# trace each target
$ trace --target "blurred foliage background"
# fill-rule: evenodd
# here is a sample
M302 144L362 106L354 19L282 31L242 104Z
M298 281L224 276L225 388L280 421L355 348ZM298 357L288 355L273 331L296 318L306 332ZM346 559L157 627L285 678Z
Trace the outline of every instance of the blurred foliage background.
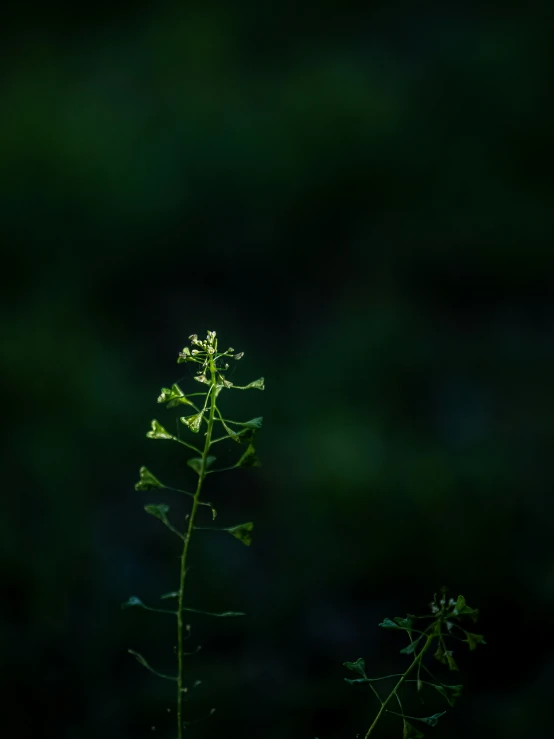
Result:
M203 680L191 695L191 717L218 709L190 735L343 739L364 733L375 711L370 695L344 683L343 661L363 656L372 675L398 671L404 663L401 638L376 627L383 617L423 611L443 583L481 609L487 647L459 658L467 695L429 737L551 737L551 690L554 662L549 630L554 616L553 496L554 366L552 115L548 84L553 62L551 3L373 3L371 8L326 0L313 9L292 3L171 3L74 6L21 4L6 13L0 151L3 270L2 310L3 384L14 412L6 425L2 554L1 665L3 690L20 736L96 739L172 737L173 687L144 671L126 652L135 648L160 669L172 670L173 624L154 614L119 609L131 593L151 601L176 586L178 546L164 527L141 511L145 502L175 502L133 490L141 463L163 479L185 480L188 474L180 448L144 439L152 418L168 419L155 401L160 388L188 375L175 361L190 333L216 329L222 343L246 351L234 380L266 376L266 393L250 392L240 415L266 417L258 444L264 467L215 478L211 495L222 525L255 520L255 540L250 550L229 536L196 538L189 595L199 607L248 611L244 620L192 619L191 643L203 648L190 662L191 678ZM398 724L384 724L380 736L400 736ZM440 710L430 698L421 715Z

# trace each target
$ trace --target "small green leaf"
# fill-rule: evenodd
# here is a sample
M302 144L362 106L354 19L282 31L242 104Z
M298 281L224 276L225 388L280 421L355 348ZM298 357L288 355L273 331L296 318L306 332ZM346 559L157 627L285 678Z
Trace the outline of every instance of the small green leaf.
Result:
M254 522L248 522L243 524L232 527L226 529L230 534L238 539L247 546L251 545L252 539L252 531L254 527Z
M413 617L407 616L406 618L396 617L395 616L394 621L398 626L400 628L406 630L411 630L414 621Z
M158 439L173 439L174 437L166 431L166 429L155 419L151 421L152 429L146 433L147 438Z
M463 596L459 595L456 601L452 615L456 616L467 615L471 617L474 621L478 619L477 618L479 611L468 606Z
M182 417L180 419L181 422L186 425L189 429L195 433L199 432L201 425L203 416L203 412L199 412L199 413L188 416Z
M455 608L454 606L455 611L459 614L462 613L466 606L466 602L464 597L461 595L459 595L456 601Z
M255 467L260 466L261 463L259 459L256 454L254 446L251 443L238 461L236 465L238 467Z
M160 596L160 599L164 599L177 598L179 597L180 593L179 591L173 591L164 594Z
M365 661L363 658L359 658L354 662L344 662L343 665L344 667L363 676L364 678L367 677L365 670Z
M199 475L201 474L202 466L202 460L201 456L196 458L192 458L187 461L187 465L190 467ZM213 463L217 457L211 456L206 457L206 462L205 469L207 470Z
M450 706L455 706L455 700L461 697L463 686L461 685L455 685L453 686L441 684L442 685L433 684L436 690L446 699Z
M255 437L256 430L248 427L243 429L237 433L237 441L241 444L245 444L249 445L254 441Z
M390 618L385 618L382 623L379 624L380 627L389 629L404 630L411 630L412 625L413 623L411 619L405 619L398 617L396 617L393 622Z
M439 718L444 715L445 715L446 711L442 711L444 712L437 713L429 717L421 718L416 719L421 721L430 726L435 727L438 723Z
M428 725L433 727L437 725L439 718L446 713L446 711L439 713L433 715L429 717L423 717L407 716L398 713L394 711L386 711L390 714L401 716L405 722L407 718L408 719L420 721Z
M136 652L133 650L129 649L128 652L134 656L140 664L149 669L150 667L148 663L144 657L140 654Z
M404 719L403 739L424 739L424 734L417 729L407 721Z
M171 388L162 388L161 393L157 400L158 403L167 403L167 408L175 407L181 404L188 405L194 405L184 394L177 384L173 384Z
M190 612L217 617L236 617L245 616L246 614L242 612L227 611L223 612L213 612L187 607L183 607L184 611Z
M420 640L421 640L422 636L419 636L418 638L413 641L406 647L401 650L400 651L401 654L410 654L414 653Z
M221 422L225 430L230 438L238 443L240 443L239 434L229 427L223 418L220 418Z
M390 619L386 618L378 625L383 628L394 629L400 629L400 627Z
M456 663L452 655L452 651L446 651L446 657L449 669L452 671L458 671L458 668Z
M169 506L165 504L149 504L144 506L144 510L151 515L160 520L164 523L168 524L167 514L169 511Z
M483 635L475 634L468 632L466 632L467 639L465 640L468 644L471 651L472 651L476 648L478 644L486 644Z
M255 418L250 420L243 423L242 425L248 428L257 429L258 429L262 428L263 418L264 417L257 417Z
M166 679L175 681L178 678L171 676L167 675L159 672L153 669L142 655L135 651L128 648L128 652L135 657L139 663L151 672L159 677Z
M452 655L452 651L446 650L446 652L441 643L434 654L435 659L436 659L443 664L447 664L450 670L458 670L456 663Z
M245 386L241 386L233 385L233 389L254 389L252 388L263 390L265 389L264 383L264 379L263 377L251 382Z
M209 385L211 383L208 379L205 374L202 373L198 375L195 375L193 379L201 383Z
M139 475L140 479L135 485L135 490L140 491L147 491L153 489L162 489L166 487L144 466L142 466L139 471Z
M130 596L128 600L124 603L123 603L121 607L123 608L134 607L138 607L145 608L144 604L138 597L134 596Z

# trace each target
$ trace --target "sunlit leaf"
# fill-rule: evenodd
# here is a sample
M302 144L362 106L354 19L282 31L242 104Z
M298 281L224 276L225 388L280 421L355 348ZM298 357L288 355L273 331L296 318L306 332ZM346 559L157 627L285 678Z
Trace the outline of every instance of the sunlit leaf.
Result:
M202 458L200 457L188 459L186 464L190 467L199 475L201 474L202 466ZM206 461L205 470L209 469L209 468L217 458L214 456L207 456Z
M139 471L139 475L140 479L135 485L135 490L140 491L147 491L153 489L162 489L166 487L144 466L142 466Z
M158 439L173 439L174 437L166 431L166 429L155 419L151 421L152 429L146 433L147 438Z
M195 433L199 432L201 426L203 415L203 411L189 416L181 417L180 421L188 427L192 431Z
M251 545L252 539L252 531L254 527L253 522L248 522L243 524L242 524L226 529L230 534L238 539L247 546Z
M365 678L366 677L365 666L365 661L363 658L359 658L354 662L344 662L343 666L352 671L357 673L361 675Z
M182 404L187 405L194 405L184 394L177 384L173 384L171 388L163 388L160 395L157 400L158 403L166 403L168 409Z

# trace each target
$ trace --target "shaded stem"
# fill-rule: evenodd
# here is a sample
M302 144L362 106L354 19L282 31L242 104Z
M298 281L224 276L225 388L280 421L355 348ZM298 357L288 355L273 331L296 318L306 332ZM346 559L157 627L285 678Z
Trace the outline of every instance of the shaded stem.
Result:
M183 703L183 636L184 626L183 622L184 602L184 588L187 570L187 560L192 533L198 508L201 503L200 496L207 469L207 459L211 443L216 407L216 387L217 381L215 363L211 354L209 360L211 392L211 399L208 423L208 429L206 434L204 448L201 455L201 463L199 472L198 481L188 522L188 527L184 539L184 544L181 559L181 564L178 607L177 614L178 665L177 684L177 733L178 739L183 739L183 721L182 717Z
M387 705L394 696L397 696L397 692L405 681L412 670L419 664L420 664L424 654L430 646L435 636L435 629L433 625L432 631L428 636L425 644L419 653L394 687L386 699L381 703L381 707L376 717L367 732L364 739L368 739L372 733L381 717L385 711Z

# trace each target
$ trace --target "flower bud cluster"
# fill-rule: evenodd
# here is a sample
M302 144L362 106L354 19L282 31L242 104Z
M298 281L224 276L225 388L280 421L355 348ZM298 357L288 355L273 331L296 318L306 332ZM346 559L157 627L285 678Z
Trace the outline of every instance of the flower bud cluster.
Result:
M224 357L228 357L238 361L244 356L244 352L235 353L234 347L229 347L225 352L217 353L217 346L216 331L207 331L207 337L203 340L199 339L197 334L190 334L189 339L194 348L185 347L178 355L178 363L187 362L193 362L201 365L197 373L200 377L194 378L202 382L209 365L211 356L217 362ZM217 367L219 381L227 388L233 384L225 380L224 376L220 374L221 370L225 371L229 369L229 363L224 363L221 367Z

